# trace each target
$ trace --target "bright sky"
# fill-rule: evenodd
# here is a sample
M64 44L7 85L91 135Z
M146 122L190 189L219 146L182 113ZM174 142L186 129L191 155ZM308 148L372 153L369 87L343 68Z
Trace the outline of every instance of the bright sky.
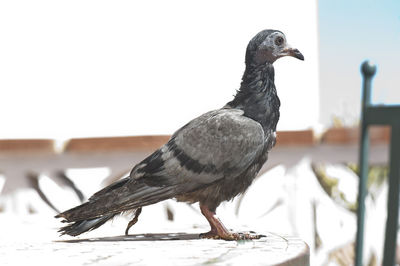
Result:
M325 124L331 123L333 115L339 116L349 124L353 124L358 120L360 107L361 85L360 65L364 60L369 59L379 67L374 80L373 99L374 103L400 103L400 1L394 0L375 1L371 0L357 0L353 1L339 0L334 1L320 0L319 5L320 68L321 121Z
M281 117L278 128L283 129L308 128L318 121L317 4L313 1L302 2L294 0L274 1L255 0L247 1L194 1L178 0L118 1L90 0L86 1L30 0L0 1L0 87L1 93L0 116L0 138L47 138L66 139L74 137L155 134L170 134L193 118L207 111L219 108L229 101L239 87L244 68L245 49L250 39L257 33L266 28L279 29L286 33L289 43L300 50L306 58L305 62L292 58L284 58L275 64L277 89L282 102ZM306 98L311 104L303 104L301 98Z

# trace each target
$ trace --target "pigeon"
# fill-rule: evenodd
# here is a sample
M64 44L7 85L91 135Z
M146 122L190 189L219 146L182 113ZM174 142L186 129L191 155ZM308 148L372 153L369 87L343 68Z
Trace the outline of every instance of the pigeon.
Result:
M171 137L168 142L132 168L129 176L109 185L91 196L87 202L54 216L62 219L67 225L59 229L59 233L74 236L97 228L116 216L125 213L132 213L134 217L128 224L125 232L126 236L129 230L137 221L143 207L172 198L180 202L193 203L199 202L200 210L212 228L209 232L200 234L201 238L232 240L257 239L261 237L253 232L246 233L236 232L227 229L216 215L216 210L220 203L229 200L246 191L267 159L269 152L276 143L276 129L279 118L280 101L274 83L274 61L287 55L304 61L303 56L298 49L292 48L287 42L284 34L277 30L263 30L253 37L248 44L245 57L245 68L240 87L233 99L220 109L210 111L194 119L176 131Z

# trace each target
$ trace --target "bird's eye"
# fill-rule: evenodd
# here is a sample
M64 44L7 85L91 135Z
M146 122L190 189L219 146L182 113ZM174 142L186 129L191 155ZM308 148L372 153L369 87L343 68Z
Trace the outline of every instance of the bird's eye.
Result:
M284 39L282 37L278 36L275 40L275 44L279 46L283 44L284 43Z

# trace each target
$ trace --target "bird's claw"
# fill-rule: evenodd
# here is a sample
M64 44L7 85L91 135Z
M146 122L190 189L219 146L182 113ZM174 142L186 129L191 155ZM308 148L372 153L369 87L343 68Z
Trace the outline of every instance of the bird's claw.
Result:
M210 231L206 233L201 233L199 236L199 238L208 239L222 239L217 233Z
M248 232L230 232L225 234L221 234L215 233L210 231L210 232L200 234L199 237L201 238L212 239L216 239L232 241L247 240L252 240L259 239L267 236L260 234L256 234L256 233L252 231Z

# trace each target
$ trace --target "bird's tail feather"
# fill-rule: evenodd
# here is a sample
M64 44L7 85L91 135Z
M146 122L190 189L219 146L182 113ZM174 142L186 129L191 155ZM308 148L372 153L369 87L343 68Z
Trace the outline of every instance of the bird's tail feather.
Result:
M112 215L105 215L97 218L86 220L82 220L74 222L73 223L59 229L59 231L62 235L67 234L72 236L76 236L85 232L93 230L99 227L109 220L113 218L116 214Z

